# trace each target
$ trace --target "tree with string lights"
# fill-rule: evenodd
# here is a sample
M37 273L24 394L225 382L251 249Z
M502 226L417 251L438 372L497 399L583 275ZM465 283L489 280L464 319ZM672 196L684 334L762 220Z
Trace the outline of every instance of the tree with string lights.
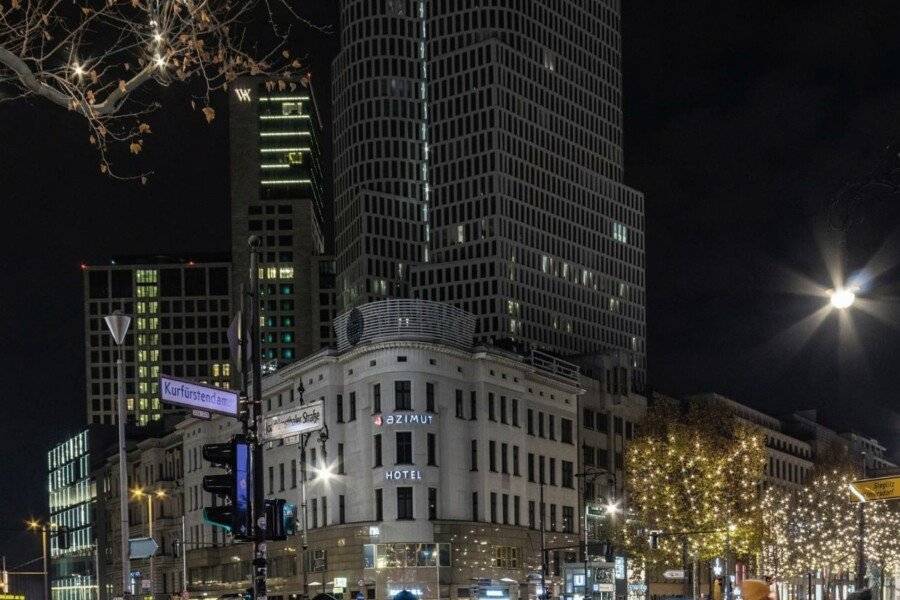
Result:
M856 556L860 532L857 507L848 486L856 477L852 468L844 467L818 473L802 489L789 491L773 488L767 490L764 502L765 541L763 547L763 560L766 573L784 581L810 573L821 573L824 593L830 596L836 582L846 577L856 569ZM866 524L864 541L865 555L870 566L882 574L900 566L900 513L887 502L870 502L864 506Z
M630 554L654 563L679 561L684 549L692 561L705 561L727 553L735 557L752 557L759 549L762 522L759 487L766 459L763 436L752 427L736 419L723 407L707 403L694 403L684 413L674 401L661 401L653 406L638 438L628 446L626 472L630 511L624 533L624 541ZM648 531L664 532L658 538L658 548L650 547Z
M216 115L209 102L211 92L227 89L228 84L243 74L263 74L275 76L272 84L284 89L303 83L302 75L293 72L302 67L285 46L291 24L300 20L288 0L54 0L0 0L0 102L31 97L83 117L89 130L86 140L100 151L100 172L114 175L109 150L117 143L134 155L140 153L151 130L145 116L160 107L160 86L187 84L196 99L191 102L208 122ZM259 50L261 38L268 40L269 50Z

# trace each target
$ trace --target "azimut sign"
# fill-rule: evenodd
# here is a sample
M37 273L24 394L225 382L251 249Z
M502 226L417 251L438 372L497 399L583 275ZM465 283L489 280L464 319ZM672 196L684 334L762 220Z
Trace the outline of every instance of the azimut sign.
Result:
M406 425L425 425L433 423L434 414L426 413L393 413L386 415L377 415L373 417L374 424L377 426Z

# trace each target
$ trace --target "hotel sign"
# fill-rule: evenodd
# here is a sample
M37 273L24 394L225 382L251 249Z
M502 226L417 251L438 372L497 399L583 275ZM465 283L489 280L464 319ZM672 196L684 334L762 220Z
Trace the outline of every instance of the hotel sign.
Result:
M239 396L237 392L226 389L174 378L163 374L160 378L160 398L162 402L195 410L226 415L226 416L237 417L239 409Z
M422 474L420 470L412 469L391 469L385 471L385 480L388 481L400 480L405 481L418 481L422 480Z
M264 421L264 439L269 441L287 438L321 429L324 425L323 401L317 401L303 405L291 410L266 417Z
M413 424L424 425L433 423L434 415L425 413L394 413L386 415L375 415L373 418L374 424L379 427L393 425L408 425Z

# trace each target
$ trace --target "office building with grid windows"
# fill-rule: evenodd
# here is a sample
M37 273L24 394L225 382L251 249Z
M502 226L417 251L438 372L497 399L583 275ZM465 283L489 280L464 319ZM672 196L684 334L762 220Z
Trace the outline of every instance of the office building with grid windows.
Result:
M637 389L643 388L645 359L644 211L642 194L624 185L620 5L617 0L484 1L476 7L459 0L343 0L340 5L342 49L333 66L335 199L339 304L346 309L378 298L411 296L451 303L477 316L477 336L484 340L508 340L561 354L603 353L629 356Z
M117 309L133 318L124 342L125 382L129 418L139 427L160 420L166 409L159 400L159 376L164 374L228 387L231 377L227 331L233 313L231 303L230 264L218 256L206 262L155 257L147 260L118 260L106 265L82 265L84 287L87 418L89 423L113 424L116 420L116 367L117 349L103 319Z
M321 125L313 91L308 84L279 82L260 77L243 77L232 84L229 100L230 106L231 249L235 280L233 296L237 307L242 285L248 282L250 255L247 238L255 234L262 240L262 255L260 267L262 336L261 349L267 371L309 354L331 339L321 336L320 294L326 294L326 309L333 304L333 290L321 288L318 262L333 248L332 215L328 178L322 167ZM325 327L330 330L331 315L329 311Z

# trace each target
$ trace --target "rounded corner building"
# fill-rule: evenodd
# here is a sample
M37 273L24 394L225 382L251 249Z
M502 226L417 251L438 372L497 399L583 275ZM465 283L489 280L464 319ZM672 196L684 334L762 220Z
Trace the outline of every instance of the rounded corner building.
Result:
M327 440L313 432L302 455L296 438L274 444L265 452L266 492L299 504L299 522L307 525L299 551L301 595L336 594L346 597L386 600L406 590L418 598L534 599L540 594L542 569L546 566L545 586L558 585L561 570L577 560L580 538L577 437L579 381L578 367L562 361L535 361L495 348L473 344L475 317L447 304L415 299L388 299L358 306L336 319L337 348L324 350L268 376L262 384L266 414L287 414L301 407L322 412ZM545 566L540 549L547 548Z
M642 194L624 185L620 0L340 0L341 51L333 66L335 213L337 293L342 310L384 298L419 298L448 303L475 315L475 335L478 340L505 340L562 355L625 353L632 357L633 389L643 390L645 366L644 200Z

